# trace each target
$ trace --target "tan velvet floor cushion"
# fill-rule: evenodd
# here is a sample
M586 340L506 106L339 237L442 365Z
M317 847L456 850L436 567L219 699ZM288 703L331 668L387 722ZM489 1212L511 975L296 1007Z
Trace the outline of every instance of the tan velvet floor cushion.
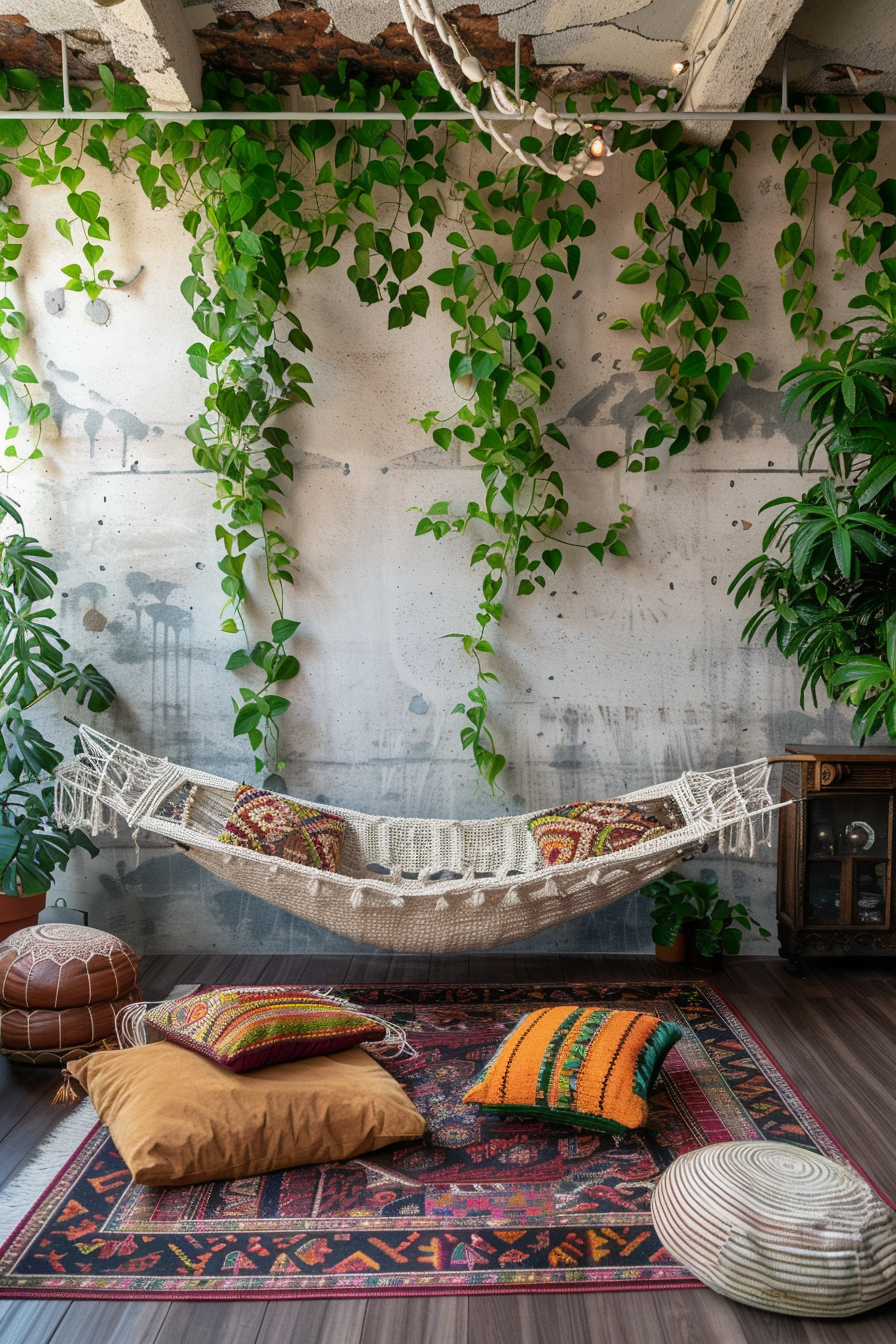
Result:
M72 1076L84 1087L136 1182L152 1186L178 1185L249 1176L300 1165L344 1159L422 1135L426 1123L403 1090L384 1068L360 1048L283 1063L239 1075L175 1044L159 1042L131 1049L90 1055L69 1065Z

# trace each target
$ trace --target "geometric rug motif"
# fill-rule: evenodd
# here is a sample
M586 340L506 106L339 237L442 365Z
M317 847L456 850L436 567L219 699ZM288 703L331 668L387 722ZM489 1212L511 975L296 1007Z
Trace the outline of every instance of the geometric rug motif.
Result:
M678 1153L732 1139L785 1141L848 1163L848 1159L726 1000L710 984L426 985L339 986L339 993L403 1028L419 1055L386 1064L429 1121L424 1137L344 1162L285 1170L254 1178L159 1190L133 1184L105 1128L97 1125L0 1251L0 1297L226 1299L593 1290L697 1286L696 1280L661 1247L650 1219L649 1200L658 1178ZM637 1009L677 1023L684 1035L670 1053L650 1102L649 1126L619 1141L607 1134L523 1118L487 1116L461 1099L497 1046L523 1015L543 1005L564 1003Z

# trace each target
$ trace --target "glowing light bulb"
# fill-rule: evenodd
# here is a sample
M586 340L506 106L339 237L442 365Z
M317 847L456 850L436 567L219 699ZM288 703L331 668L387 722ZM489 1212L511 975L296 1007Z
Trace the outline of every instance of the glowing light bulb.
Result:
M671 71L673 76L677 78L683 74L688 70L690 62L686 60L682 61L677 61L671 65Z
M594 128L596 133L586 147L587 154L593 159L601 159L605 157L607 153L607 146L602 134L602 127Z

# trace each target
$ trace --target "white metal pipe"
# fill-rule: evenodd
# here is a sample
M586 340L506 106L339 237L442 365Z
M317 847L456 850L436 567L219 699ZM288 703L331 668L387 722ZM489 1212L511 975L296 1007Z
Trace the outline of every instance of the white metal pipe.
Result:
M419 112L408 117L399 112L293 111L282 110L275 112L237 111L225 112L177 111L165 112L137 109L126 112L94 111L61 112L7 109L0 112L0 120L101 122L106 121L125 121L134 114L158 123L223 122L299 122L327 121L344 122L385 121L397 123L422 121L431 122L470 120L470 114L465 112ZM604 126L609 122L664 124L677 121L798 122L809 124L834 120L886 122L896 122L896 112L876 114L866 110L819 113L790 110L785 112L699 111L682 110L675 112L604 110L568 114L571 119L576 116L591 122L599 115ZM510 113L484 113L486 120L502 122L527 122L530 118Z
M781 113L788 113L788 34L785 34L783 42L782 63L781 102Z

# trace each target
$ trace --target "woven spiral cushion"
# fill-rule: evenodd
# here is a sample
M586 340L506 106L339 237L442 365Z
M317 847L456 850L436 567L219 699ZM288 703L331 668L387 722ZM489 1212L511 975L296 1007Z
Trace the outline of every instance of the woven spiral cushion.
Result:
M139 991L135 990L118 1000L58 1010L50 1009L28 1009L0 1006L0 1047L4 1052L21 1050L34 1051L46 1050L63 1051L76 1046L87 1046L115 1035L115 1015L122 1008L140 998Z
M386 1027L358 1011L294 990L219 988L160 1004L145 1013L145 1022L169 1041L194 1051L238 1074L291 1060L342 1051L364 1042L379 1041L386 1036Z
M244 783L236 789L233 809L219 838L221 842L285 858L290 861L330 872L337 872L345 833L345 821L341 818Z
M684 824L671 799L659 799L649 804L616 800L581 802L561 806L529 819L528 826L546 863L550 865L580 862L591 857L626 849L646 839L658 837Z
M130 947L114 935L85 926L47 923L15 932L0 944L0 1001L7 1006L30 1008L62 1009L121 999L136 988L138 975L137 958Z
M463 1100L478 1103L489 1113L525 1115L621 1135L644 1125L648 1118L648 1097L667 1053L682 1034L678 1026L641 1012L565 1006L543 1009L525 1016L507 1037Z
M650 1203L653 1222L664 1247L708 1286L734 1300L786 1314L808 1316L850 1316L896 1297L896 1211L882 1200L856 1171L819 1154L788 1144L756 1141L723 1143L694 1150L676 1158L660 1178Z

